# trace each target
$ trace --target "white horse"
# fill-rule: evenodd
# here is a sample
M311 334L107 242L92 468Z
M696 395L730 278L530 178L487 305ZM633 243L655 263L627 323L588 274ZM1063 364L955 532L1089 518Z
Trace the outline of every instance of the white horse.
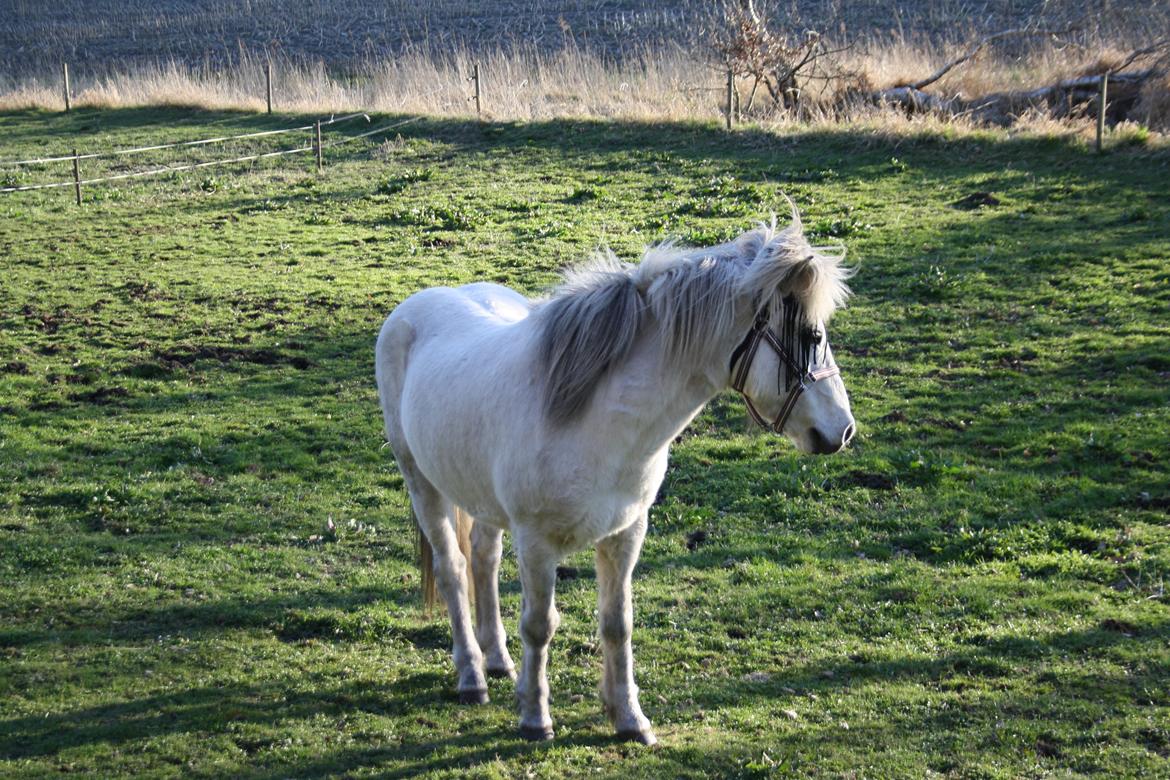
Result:
M622 264L609 252L574 272L548 299L533 301L497 284L427 289L403 301L384 322L376 345L376 374L388 440L394 451L420 528L423 577L433 601L435 580L449 612L460 702L487 702L486 675L516 677L498 608L498 575L503 529L512 532L524 597L520 625L523 651L517 688L520 734L531 740L553 737L546 669L549 643L560 621L553 599L557 564L568 553L595 546L603 665L600 696L619 737L653 745L655 736L639 705L632 664L631 575L646 533L648 512L666 471L669 445L709 400L728 386L742 393L755 420L791 439L803 453L832 453L845 447L856 429L849 402L824 333L824 323L849 294L842 256L809 246L794 208L792 225L780 232L772 221L721 245L705 249L651 248L637 265ZM476 623L471 624L469 576L474 584Z

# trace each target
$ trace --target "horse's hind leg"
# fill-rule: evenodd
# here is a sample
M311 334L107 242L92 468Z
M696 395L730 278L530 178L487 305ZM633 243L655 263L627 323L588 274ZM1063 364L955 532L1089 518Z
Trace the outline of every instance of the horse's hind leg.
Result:
M420 526L432 550L434 571L437 588L447 607L452 627L453 658L457 673L457 691L461 703L470 704L486 703L489 699L483 669L483 655L473 633L468 595L468 580L467 561L459 548L452 507L442 495L400 456L399 466L403 473Z
M498 572L502 551L502 530L477 522L473 527L471 536L472 556L472 574L475 586L476 632L479 645L485 657L487 675L495 677L516 678L514 666L507 649L504 627L500 616L498 590Z
M649 722L642 712L638 699L638 689L634 681L631 637L633 616L631 579L633 569L640 552L647 525L645 514L628 529L605 538L598 543L596 551L600 633L603 647L603 669L600 689L607 716L613 723L619 738L654 744L656 739Z
M457 691L463 703L486 703L488 699L483 669L483 655L473 634L467 588L467 562L458 545L453 507L419 471L402 429L400 406L408 357L415 333L408 321L392 315L385 323L379 335L376 348L376 378L384 416L385 432L407 486L418 523L432 551L432 560L437 588L447 606L452 625L453 657L457 673Z

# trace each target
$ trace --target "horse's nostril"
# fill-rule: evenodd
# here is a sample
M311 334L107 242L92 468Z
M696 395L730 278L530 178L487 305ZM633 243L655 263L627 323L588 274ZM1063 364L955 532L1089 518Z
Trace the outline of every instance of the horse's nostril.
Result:
M819 454L829 454L841 451L849 443L855 432L855 424L851 423L844 430L837 439L828 437L818 428L814 426L809 429L809 438L813 452Z
M817 454L829 454L837 451L840 445L834 444L827 439L821 431L814 426L809 431L809 437L811 441L812 451Z

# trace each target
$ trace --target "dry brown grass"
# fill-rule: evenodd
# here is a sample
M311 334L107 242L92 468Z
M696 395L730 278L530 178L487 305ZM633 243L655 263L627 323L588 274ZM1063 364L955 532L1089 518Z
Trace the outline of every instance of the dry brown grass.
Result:
M608 65L600 57L570 48L554 54L520 50L500 50L476 56L461 48L439 58L417 54L398 59L368 63L356 77L338 78L322 66L278 62L274 67L274 103L280 110L317 112L359 110L447 115L473 115L472 86L468 79L477 60L481 65L484 112L491 119L535 119L557 116L680 119L711 116L718 112L718 74L680 50L641 53L620 67ZM73 102L77 106L114 107L153 105L190 105L219 109L263 110L265 102L264 61L247 55L229 71L216 71L173 63L134 66L108 76L93 79L77 78ZM39 108L56 111L64 107L60 82L50 78L36 78L0 85L0 109Z
M469 76L477 59L481 63L484 115L490 119L523 120L573 116L649 120L709 120L722 114L724 75L697 52L677 47L661 50L646 49L616 65L595 54L571 47L552 53L515 48L476 55L461 48L436 56L419 53L392 60L367 62L354 76L338 77L321 64L275 63L274 103L280 111L325 113L358 110L452 116L474 115ZM75 74L74 105L100 107L179 105L258 111L264 109L264 59L245 53L234 68L225 71L173 63L133 66L97 79ZM897 85L925 77L966 50L964 46L931 46L893 37L868 40L841 55L840 66L849 76L823 89L808 89L799 117L758 111L752 120L777 123L793 120L874 122L879 113L887 125L906 127L890 110L877 111L846 95ZM1130 48L1119 43L1076 46L1040 41L1011 57L990 48L928 88L942 97L970 97L1042 86L1120 61ZM0 80L0 110L35 108L58 110L64 106L60 87L56 78ZM1142 97L1141 114L1153 129L1166 129L1170 110L1170 83L1164 78L1149 83Z
M981 51L974 59L952 71L930 86L928 90L945 98L962 96L970 98L1002 92L1034 89L1079 76L1099 73L1117 66L1135 46L1119 42L1098 42L1091 47L1042 41L1018 54L1009 56L993 51ZM969 47L965 44L930 45L898 39L874 40L850 52L844 62L847 68L863 76L867 82L878 87L900 86L928 76L962 55Z
M1170 74L1166 74L1158 78L1149 80L1142 90L1137 109L1137 116L1150 129L1165 133L1170 133Z

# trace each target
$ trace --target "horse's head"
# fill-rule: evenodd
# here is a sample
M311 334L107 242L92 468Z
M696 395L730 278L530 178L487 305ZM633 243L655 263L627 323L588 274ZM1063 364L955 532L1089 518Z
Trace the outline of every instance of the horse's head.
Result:
M786 436L804 453L826 454L842 450L857 431L849 400L828 340L826 323L850 292L845 283L850 271L842 265L843 252L832 253L810 246L803 235L799 217L793 209L793 224L781 232L769 227L743 236L750 259L739 285L744 306L740 322L751 322L730 358L730 386L742 394L754 419L761 425Z

